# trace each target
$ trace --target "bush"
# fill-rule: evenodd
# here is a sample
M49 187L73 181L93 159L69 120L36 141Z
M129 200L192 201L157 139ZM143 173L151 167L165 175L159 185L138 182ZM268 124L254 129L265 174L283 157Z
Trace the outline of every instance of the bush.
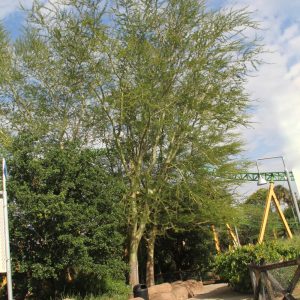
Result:
M128 268L123 260L124 230L126 222L124 217L122 204L123 186L119 178L111 175L103 161L105 157L102 150L92 149L82 149L75 143L65 143L63 149L57 144L44 144L41 148L37 138L30 135L19 135L12 144L12 155L8 163L10 178L8 185L10 204L10 220L11 246L13 261L13 280L15 284L14 291L16 298L24 299L25 295L31 294L39 300L61 297L62 294L88 295L92 293L98 295L107 293L108 289L100 284L104 278L111 278L125 281Z
M87 295L83 296L78 294L79 295L74 295L62 297L61 300L127 300L130 294L131 290L131 288L122 281L120 280L115 280L110 278L106 278L100 281L100 282L102 293L101 295L95 294Z
M122 281L120 280L114 280L110 278L106 278L103 282L103 291L105 295L112 297L116 295L121 296L127 297L127 299L131 291L131 288Z
M249 245L221 254L217 256L214 265L218 274L232 286L234 290L242 292L251 292L252 288L251 283L248 266L251 263L259 263L262 258L268 263L284 261L297 258L300 254L300 238L295 238L291 241L287 241L271 242L260 245Z

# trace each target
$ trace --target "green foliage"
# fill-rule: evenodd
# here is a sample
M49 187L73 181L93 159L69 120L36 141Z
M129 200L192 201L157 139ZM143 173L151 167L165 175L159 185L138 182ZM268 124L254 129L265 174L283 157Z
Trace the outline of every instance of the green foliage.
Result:
M32 293L40 299L47 299L62 292L75 290L84 294L92 292L101 293L107 290L101 281L107 278L125 280L125 266L122 261L123 241L122 227L124 223L122 216L122 205L120 201L122 193L122 187L118 178L110 176L105 169L102 150L80 150L76 144L65 144L63 149L58 145L41 143L30 135L20 135L14 142L12 146L12 157L8 163L10 172L9 189L10 208L12 232L12 253L15 272L14 277L17 289L16 294Z
M113 297L115 295L123 296L127 296L130 294L131 290L129 286L125 285L124 281L122 281L112 280L111 278L107 277L103 279L103 291L105 295Z
M245 204L256 205L260 207L264 207L268 191L269 190L265 188L261 188L259 189L248 197L245 202Z
M242 246L241 248L223 253L217 256L214 264L217 273L231 285L235 290L243 292L250 292L252 289L248 266L251 263L259 264L262 258L268 263L283 261L297 258L300 254L300 238L294 238L293 240L279 241L266 243L259 245L252 245Z
M163 281L175 281L180 279L179 272L183 273L186 279L190 279L197 274L203 274L207 271L211 261L213 260L212 254L214 251L214 244L211 232L209 226L202 226L202 227L188 231L178 232L170 231L164 236L158 238L156 244L156 274L163 274Z
M60 299L64 300L117 300L127 300L132 290L131 288L122 281L118 280L113 280L110 278L106 278L101 281L102 290L103 294L101 295L97 295L93 293L83 296L79 295L65 296Z

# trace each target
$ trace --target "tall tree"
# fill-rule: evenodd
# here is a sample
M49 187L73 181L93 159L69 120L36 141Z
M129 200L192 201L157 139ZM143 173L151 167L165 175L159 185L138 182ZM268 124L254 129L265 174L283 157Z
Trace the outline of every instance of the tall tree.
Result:
M109 60L113 76L113 81L106 82L94 91L110 125L106 146L117 150L123 172L128 181L128 190L125 198L128 204L129 215L130 257L130 283L138 283L137 252L138 246L146 226L155 216L153 212L164 199L164 191L167 186L182 179L187 187L201 178L198 182L203 186L214 177L208 173L209 166L221 173L230 156L238 153L240 145L230 132L236 126L245 122L244 110L247 105L247 96L244 92L243 87L248 63L252 61L258 50L253 43L249 43L240 35L241 29L254 26L245 12L206 12L204 5L198 1L179 1L118 1L115 13L114 41ZM190 189L190 199L203 204L201 196Z
M12 67L15 80L8 82L5 87L6 92L4 106L12 112L10 121L14 129L29 128L35 132L39 131L41 139L58 141L63 147L65 140L79 139L86 145L94 144L107 149L111 170L122 174L126 188L123 197L127 206L130 277L130 283L134 285L139 281L137 251L147 224L156 224L157 210L166 214L172 209L172 198L168 193L179 183L180 189L183 185L189 201L196 202L203 211L208 204L206 197L193 187L200 184L203 189L209 185L212 195L216 185L223 184L225 173L236 168L237 164L231 158L241 150L241 144L234 131L237 127L246 123L245 114L249 99L243 88L249 66L257 64L256 55L261 51L255 40L247 39L245 31L256 26L245 11L224 10L215 12L206 9L205 2L194 0L117 0L109 2L106 6L99 0L72 0L43 5L36 1L30 14L28 33L15 47L16 58Z

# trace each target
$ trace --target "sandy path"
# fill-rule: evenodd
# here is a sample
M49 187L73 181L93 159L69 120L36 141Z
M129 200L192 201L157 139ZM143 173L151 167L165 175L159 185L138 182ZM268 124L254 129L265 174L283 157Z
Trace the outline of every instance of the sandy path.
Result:
M205 285L201 293L194 297L195 298L190 298L195 300L197 299L208 300L253 300L252 295L246 295L237 293L233 291L229 288L227 284L221 283L217 284Z

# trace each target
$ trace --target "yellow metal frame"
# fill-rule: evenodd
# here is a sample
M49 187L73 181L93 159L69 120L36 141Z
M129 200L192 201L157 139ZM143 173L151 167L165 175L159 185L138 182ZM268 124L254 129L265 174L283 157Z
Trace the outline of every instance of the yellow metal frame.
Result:
M211 227L213 234L215 245L216 250L219 255L221 252L220 244L218 236L214 225L211 225Z
M273 199L276 209L280 217L282 222L284 225L289 238L293 238L290 228L282 211L278 200L274 191L274 184L275 183L271 182L269 188L266 200L265 208L263 216L259 235L258 242L260 245L263 241L264 237L268 218L272 199Z
M0 289L2 289L7 283L7 279L6 275L2 275L2 277L0 281Z
M237 237L234 233L232 229L228 223L226 223L226 225L229 235L232 239L233 240L233 244L234 248L238 248L240 245ZM218 235L217 233L214 225L211 225L211 227L213 234L215 245L216 250L219 255L221 252L220 244L219 240ZM229 247L231 247L230 245Z
M228 229L229 237L230 235L233 241L234 247L237 248L240 246L239 243L237 236L235 235L232 229L228 223L226 223L227 231Z

